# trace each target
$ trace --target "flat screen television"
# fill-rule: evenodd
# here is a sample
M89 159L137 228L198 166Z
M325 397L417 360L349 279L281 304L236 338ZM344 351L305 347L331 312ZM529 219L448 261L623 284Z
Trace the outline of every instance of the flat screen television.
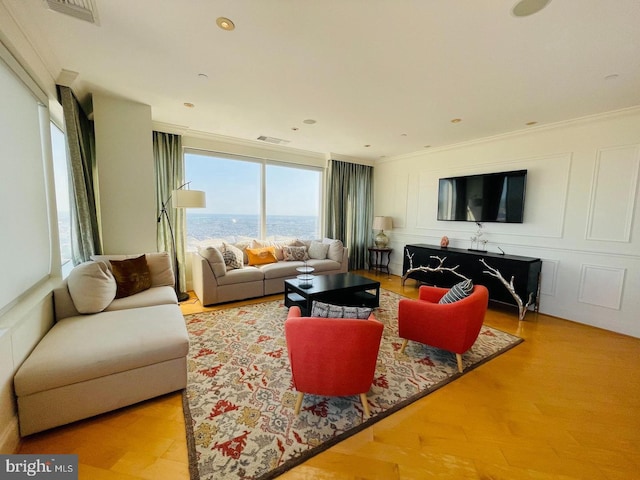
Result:
M445 221L462 221L516 223L523 223L527 170L512 171L445 178L439 179L438 206L437 220Z

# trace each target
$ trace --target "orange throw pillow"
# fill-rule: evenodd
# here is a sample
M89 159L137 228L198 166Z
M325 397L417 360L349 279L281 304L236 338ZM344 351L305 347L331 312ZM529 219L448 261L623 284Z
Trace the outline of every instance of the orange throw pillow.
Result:
M271 246L272 247L252 248L246 248L246 252L248 257L248 265L260 265L264 264L275 263L278 261L275 252L275 247Z

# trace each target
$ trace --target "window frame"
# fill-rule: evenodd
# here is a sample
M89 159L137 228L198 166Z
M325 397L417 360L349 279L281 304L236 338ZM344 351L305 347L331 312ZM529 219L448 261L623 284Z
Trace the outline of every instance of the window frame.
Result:
M66 129L64 127L64 122L60 122L51 115L49 121L51 133L55 127L63 136L65 173L67 178L67 189L64 193L59 192L59 188L58 180L56 176L56 159L53 145L54 143L52 132L50 135L51 143L51 160L54 190L54 194L53 199L55 203L56 220L55 224L56 234L51 237L56 239L57 247L59 254L59 261L62 277L66 278L74 266L72 251L69 258L65 261L62 252L62 243L63 238L60 231L60 206L58 203L58 195L66 193L68 197L69 209L68 215L70 250L72 247L72 205L70 177L70 169Z
M319 239L324 231L325 219L325 209L324 204L326 173L326 168L317 166L279 160L241 155L208 150L204 150L188 147L183 147L183 159L186 173L186 158L187 154L209 157L226 160L249 162L260 165L259 226L259 238L263 240L267 238L267 166L275 166L313 171L319 173L318 188L318 231L314 233ZM185 178L185 181L189 182L190 178Z

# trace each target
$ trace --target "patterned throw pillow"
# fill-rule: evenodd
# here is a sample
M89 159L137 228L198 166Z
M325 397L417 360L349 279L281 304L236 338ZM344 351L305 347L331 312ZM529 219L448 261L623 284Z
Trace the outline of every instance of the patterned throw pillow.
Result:
M465 298L471 294L473 290L473 284L471 280L466 280L455 285L440 299L439 304L446 304L453 303L464 298Z
M227 270L239 269L243 267L243 261L242 263L243 256L242 252L238 249L238 253L229 248L225 248L221 253Z
M313 301L310 317L334 318L368 319L373 310L372 308L366 307L342 306L334 305L317 301Z
M115 298L123 298L148 289L151 287L151 277L150 272L145 255L134 258L119 261L115 260L110 261L117 286Z
M310 259L308 255L306 246L287 246L283 248L284 261L305 261Z

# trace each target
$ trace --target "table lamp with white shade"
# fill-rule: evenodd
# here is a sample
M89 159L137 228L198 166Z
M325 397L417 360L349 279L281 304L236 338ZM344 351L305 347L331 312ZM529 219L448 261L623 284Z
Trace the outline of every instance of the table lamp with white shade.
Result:
M375 244L377 248L387 248L389 241L389 237L383 232L386 230L388 231L392 229L393 226L392 217L388 216L375 216L373 223L373 230L379 230L379 233L375 237Z

